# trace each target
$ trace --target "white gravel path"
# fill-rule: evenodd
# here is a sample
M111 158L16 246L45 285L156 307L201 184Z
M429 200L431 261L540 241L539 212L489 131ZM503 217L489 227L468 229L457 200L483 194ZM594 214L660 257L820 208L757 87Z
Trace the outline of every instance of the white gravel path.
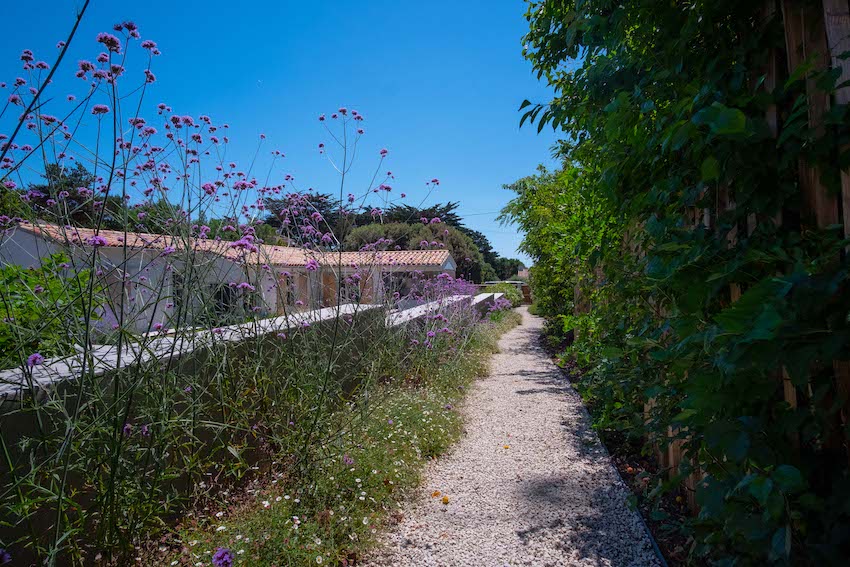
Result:
M628 491L613 468L606 451L589 425L589 418L577 394L537 343L543 322L522 308L523 324L501 337L500 352L492 361L491 374L475 383L465 407L466 434L449 455L430 464L417 495L404 511L403 521L384 537L386 543L367 566L563 566L659 566L639 517L625 505ZM431 494L437 490L451 499L446 506Z

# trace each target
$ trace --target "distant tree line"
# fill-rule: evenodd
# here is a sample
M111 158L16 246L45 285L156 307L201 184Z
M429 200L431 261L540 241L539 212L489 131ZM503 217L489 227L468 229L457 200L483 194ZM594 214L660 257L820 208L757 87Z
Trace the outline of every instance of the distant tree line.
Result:
M521 260L501 257L493 248L487 237L482 233L465 226L462 218L457 212L459 202L439 203L425 207L406 205L392 205L385 210L377 211L373 210L351 211L331 195L318 193L307 195L311 203L333 230L343 249L349 251L359 250L383 239L383 247L391 249L411 249L432 248L432 242L442 242L458 264L457 274L476 282L511 279L525 266ZM288 199L269 199L266 204L269 213L265 221L269 226L281 227L281 213L288 205ZM440 223L432 224L432 219L439 219Z

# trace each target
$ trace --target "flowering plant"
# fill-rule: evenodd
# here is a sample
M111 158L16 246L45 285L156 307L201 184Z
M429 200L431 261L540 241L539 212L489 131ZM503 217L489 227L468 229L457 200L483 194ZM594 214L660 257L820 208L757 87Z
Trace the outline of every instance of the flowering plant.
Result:
M266 173L230 160L229 126L206 115L194 116L148 101L159 49L133 22L122 22L93 38L94 56L79 61L73 73L79 93L46 97L75 32L60 44L52 66L27 49L21 52L22 76L0 86L9 92L0 113L0 196L3 206L1 241L4 324L0 329L3 399L0 411L4 448L0 495L0 543L24 563L49 559L76 565L101 560L121 564L163 528L165 518L181 516L194 504L258 481L260 472L274 469L304 486L317 486L329 455L346 467L369 462L356 441L375 426L369 415L392 421L386 405L400 396L398 384L445 381L445 389L428 402L443 413L453 411L456 375L435 372L436 365L458 366L473 344L477 312L452 297L473 292L471 285L447 275L432 278L423 273L409 290L397 290L386 274L400 267L383 256L385 242L366 251L365 262L345 262L337 231L358 214L380 221L383 209L397 201L386 166L389 150L375 150L376 172L360 193L349 193L345 182L365 132L363 114L345 107L319 119L327 140L318 149L340 176L340 206L333 223L319 209L317 199L283 171L284 155L259 136L256 153L245 163L266 162ZM405 297L417 303L436 302L437 308L417 323L393 327L387 320ZM412 455L431 454L446 444L443 435L421 433ZM13 256L34 241L62 256ZM213 562L228 566L239 559L229 544L214 551ZM453 412L433 419L457 425ZM56 355L74 354L71 362L56 361ZM429 192L440 183L435 178L425 185ZM36 525L51 525L52 530L30 530ZM441 223L426 219L435 232Z

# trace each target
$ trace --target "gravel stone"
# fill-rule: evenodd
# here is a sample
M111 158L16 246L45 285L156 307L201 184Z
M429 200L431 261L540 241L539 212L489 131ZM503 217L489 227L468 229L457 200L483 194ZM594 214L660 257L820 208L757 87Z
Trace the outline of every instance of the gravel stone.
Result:
M372 566L430 566L655 566L660 565L638 515L625 504L629 491L611 465L609 456L593 430L580 398L538 343L543 321L520 308L524 323L501 337L499 354L493 357L490 375L475 382L464 407L466 434L449 455L430 464L414 499L404 508L402 521L383 536L383 545L366 564ZM448 506L440 502L443 494L449 497ZM432 497L433 491L440 491L440 497Z

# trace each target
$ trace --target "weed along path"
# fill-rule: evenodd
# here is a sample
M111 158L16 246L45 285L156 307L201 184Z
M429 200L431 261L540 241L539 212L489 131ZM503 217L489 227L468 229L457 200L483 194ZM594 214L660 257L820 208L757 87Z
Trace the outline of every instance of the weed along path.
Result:
M639 517L626 506L627 492L590 424L580 399L537 343L543 321L521 308L523 324L500 338L500 352L492 360L491 373L473 386L465 405L466 434L449 455L432 463L416 496L402 512L403 518L384 538L384 547L376 552L369 566L502 566L509 565L648 566L659 565Z

